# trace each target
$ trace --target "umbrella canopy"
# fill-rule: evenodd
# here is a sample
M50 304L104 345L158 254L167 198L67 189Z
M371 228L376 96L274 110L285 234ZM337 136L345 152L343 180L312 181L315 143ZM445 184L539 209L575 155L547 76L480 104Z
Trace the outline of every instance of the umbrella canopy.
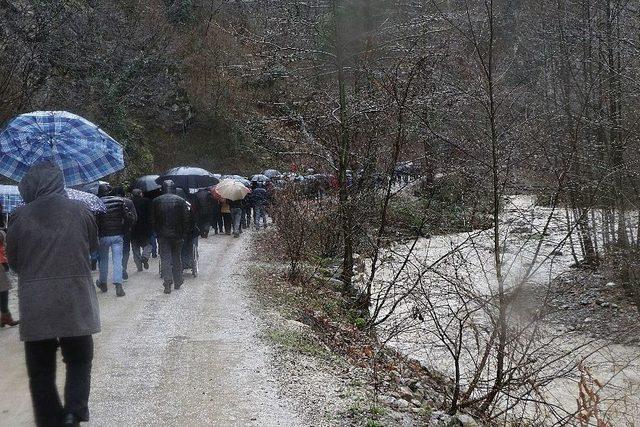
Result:
M159 177L159 175L146 175L136 179L132 186L132 189L139 189L145 192L149 192L157 190L162 187L156 181Z
M9 214L13 212L18 207L23 204L23 200L19 193L17 186L13 185L0 185L0 202L4 214Z
M95 213L106 213L107 211L106 205L104 203L100 198L93 194L86 192L69 188L67 188L66 191L69 199L76 200L81 202L91 211Z
M95 195L75 189L68 188L65 190L70 200L80 201L90 210L95 213L106 213L106 206L102 200ZM16 185L0 185L0 203L2 203L4 213L12 213L18 207L24 204L23 200Z
M96 125L77 115L63 111L37 111L20 115L10 121L0 133L0 174L19 182L32 165L46 160L53 161L62 169L66 186L73 186L92 182L124 168L123 147Z
M225 179L215 186L214 191L221 197L233 201L241 200L245 198L245 196L251 192L245 185L238 181L233 179Z
M254 175L251 179L251 182L265 182L269 181L269 177L263 174L256 174L258 175Z
M271 179L282 176L282 172L281 174L278 170L272 169L267 169L269 170L265 170L262 174L267 176L270 180Z
M208 188L218 183L219 179L209 172L204 169L196 167L177 167L167 171L156 179L156 183L161 185L166 180L171 180L175 183L176 187L187 188Z

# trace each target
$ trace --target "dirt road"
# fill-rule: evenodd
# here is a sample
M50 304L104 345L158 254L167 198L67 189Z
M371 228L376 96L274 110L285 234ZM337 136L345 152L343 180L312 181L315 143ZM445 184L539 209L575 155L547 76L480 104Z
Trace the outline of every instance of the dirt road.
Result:
M122 426L145 425L286 426L303 424L290 402L278 396L276 380L268 361L269 348L259 340L260 320L252 313L246 280L247 266L245 249L247 236L236 239L226 236L212 236L200 243L200 274L198 278L188 277L182 289L169 295L163 294L156 259L148 272L132 273L125 287L127 296L117 299L111 286L107 294L99 294L103 332L94 336L96 345L90 404L91 419L90 426ZM0 332L0 426L32 425L32 415L22 345L19 341L17 328L5 329ZM59 361L58 384L62 384L62 369Z

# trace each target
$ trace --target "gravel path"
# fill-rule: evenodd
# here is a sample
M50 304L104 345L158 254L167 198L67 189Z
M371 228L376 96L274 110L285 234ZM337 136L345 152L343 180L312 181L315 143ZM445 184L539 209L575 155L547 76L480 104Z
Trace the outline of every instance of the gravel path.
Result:
M279 395L276 377L269 365L269 348L257 338L263 323L251 310L248 285L242 275L247 271L245 241L249 236L236 239L225 236L211 236L200 244L200 276L195 279L189 276L181 290L164 296L157 272L157 262L153 261L149 272L133 273L125 286L127 294L124 298L116 298L112 286L107 294L99 295L103 332L95 336L96 352L94 363L90 408L93 426L140 425L290 426L303 424L292 403ZM0 380L0 425L31 425L32 417L22 346L18 339L17 328L0 330L0 358L2 365Z

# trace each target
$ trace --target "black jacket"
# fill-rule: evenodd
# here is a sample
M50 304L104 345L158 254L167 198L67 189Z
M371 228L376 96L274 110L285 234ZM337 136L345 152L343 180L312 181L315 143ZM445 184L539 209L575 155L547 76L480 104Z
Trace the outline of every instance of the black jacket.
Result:
M153 203L152 222L153 227L159 238L181 239L191 231L189 206L186 201L182 198L175 194L165 194L154 199Z
M20 336L23 341L33 341L63 337L70 337L94 334L100 330L99 305L92 279L88 254L98 249L97 227L93 215L81 202L69 200L65 192L62 173L58 167L50 163L42 163L31 168L19 184L19 190L26 205L19 207L11 218L7 236L7 256L11 268L18 273L19 283Z
M261 207L268 206L269 202L269 195L266 189L259 187L253 190L250 194L251 206L256 207L256 206Z
M100 197L107 207L107 212L97 216L98 231L100 237L123 235L127 234L132 226L136 221L136 214L126 202L123 198L115 196Z
M137 220L131 231L131 237L134 239L146 239L150 237L153 231L151 213L152 215L152 201L144 197L133 197L132 199L137 215Z

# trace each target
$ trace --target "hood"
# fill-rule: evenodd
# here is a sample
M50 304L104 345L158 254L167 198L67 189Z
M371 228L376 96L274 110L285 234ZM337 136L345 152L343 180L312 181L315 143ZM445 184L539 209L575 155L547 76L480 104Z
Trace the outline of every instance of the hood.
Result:
M58 194L65 195L64 182L62 171L56 164L49 162L44 162L32 166L19 184L18 187L20 194L25 203L30 203L38 198L54 194Z
M176 188L174 182L171 180L165 180L162 185L162 190L163 194L176 194Z

